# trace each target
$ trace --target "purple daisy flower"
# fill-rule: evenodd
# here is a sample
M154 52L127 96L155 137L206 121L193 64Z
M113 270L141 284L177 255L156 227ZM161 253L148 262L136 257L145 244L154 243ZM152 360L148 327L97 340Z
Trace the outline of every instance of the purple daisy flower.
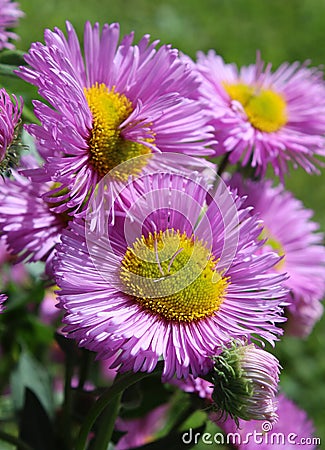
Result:
M289 289L287 300L289 304L288 309L289 317L287 331L291 334L303 337L310 333L315 323L321 316L323 309L320 302L323 298L325 293L325 249L323 245L323 234L319 232L319 225L312 220L313 212L305 208L301 201L295 198L281 186L273 186L270 180L257 182L249 180L243 180L237 173L230 182L232 187L236 188L239 194L247 196L245 207L253 206L255 211L263 221L264 227L260 238L266 239L265 248L276 252L284 259L272 269L281 272L286 272L289 277L285 282L285 286Z
M305 65L284 63L272 73L270 64L265 65L258 56L256 63L239 69L235 64L227 64L212 50L206 55L199 52L196 67L202 77L201 94L206 100L214 114L213 122L218 143L215 148L218 156L229 152L229 163L241 162L243 166L250 165L256 169L256 175L263 176L269 163L273 166L274 173L282 178L288 170L288 161L293 161L294 167L301 166L308 172L317 172L315 155L325 155L325 87L322 71L316 68L309 68Z
M5 179L0 186L0 231L11 254L18 255L17 261L24 261L29 262L42 261L46 261L46 273L51 274L51 264L56 244L59 242L62 231L68 224L70 217L66 214L55 213L51 208L52 205L47 203L43 198L42 194L50 189L49 185L42 183L36 183L19 174L15 173L15 179Z
M117 418L115 426L118 431L126 432L126 434L119 440L115 446L117 450L126 450L142 446L155 440L155 435L163 428L167 421L170 405L164 404L154 409L144 417L140 418L126 420L119 417Z
M18 132L18 127L21 117L23 105L23 101L21 97L18 100L15 95L10 96L3 87L0 91L0 170L1 174L7 173L10 169L12 167L18 163L19 145L17 142Z
M4 309L4 303L7 299L7 296L4 294L0 294L0 313L4 311L5 307Z
M190 393L194 393L198 395L201 399L207 399L211 404L212 400L213 387L212 382L199 377L194 377L190 375L185 379L174 379L169 381L169 383L179 388L185 392Z
M163 378L170 379L176 374L178 378L205 373L213 366L212 358L219 347L233 338L258 336L273 343L280 331L276 324L283 321L281 303L286 292L281 285L284 276L270 273L270 268L280 260L274 253L255 255L260 245L256 240L260 232L260 223L249 215L249 209L240 209L241 200L233 198L226 186L221 183L210 197L201 176L194 174L191 178L159 171L131 181L113 201L107 210L102 198L97 199L108 219L106 230L101 234L98 230L86 229L83 222L72 223L71 229L63 232L55 269L60 305L66 312L65 319L67 335L78 340L80 345L98 353L98 358L115 357L115 364L123 371L152 371L161 357L164 361ZM80 275L84 281L80 285Z
M9 283L13 283L18 286L24 286L29 283L29 274L26 267L23 263L17 263L15 258L9 251L6 244L4 236L0 236L0 267L4 267L7 269L0 271L0 285L6 287Z
M239 426L230 418L221 423L215 415L210 415L211 420L215 422L226 432L225 443L230 444L239 450L271 450L273 449L294 450L300 445L307 449L311 450L315 449L320 442L319 438L314 437L314 426L311 420L307 416L306 412L297 407L293 402L282 394L279 394L277 398L277 405L278 421L274 423L252 420L248 421L242 420L239 421Z
M45 161L43 181L51 180L60 183L58 190L68 188L70 199L66 204L67 208L82 209L100 179L113 168L124 161L140 155L150 155L154 152L176 152L200 156L214 153L205 146L212 141L212 127L206 124L208 120L198 99L198 82L190 67L179 58L177 50L165 45L156 50L158 41L150 42L147 34L137 44L133 46L133 33L124 37L119 45L119 25L115 23L110 25L105 24L101 32L97 22L93 27L87 21L84 34L84 60L74 28L67 22L67 39L59 29L45 31L45 44L33 43L25 59L30 67L21 67L18 75L28 82L37 86L40 94L50 106L38 101L34 102L34 111L42 125L28 125L28 131L37 139L41 154ZM129 172L141 170L130 167ZM49 201L57 201L49 196Z
M20 9L18 3L7 0L0 0L0 50L3 50L5 48L10 49L14 49L15 47L11 42L10 44L9 39L18 39L18 35L12 32L13 31L8 31L8 28L12 28L18 26L18 19L24 16L24 13Z
M55 291L57 287L52 285L50 288L46 289L44 296L39 308L39 317L42 322L48 325L55 325L58 320L60 316L60 310L56 306L57 301L56 300L56 296Z
M290 304L287 315L288 319L286 323L285 328L287 333L293 336L300 337L307 337L311 333L313 329L315 324L320 320L323 314L323 305L317 298L309 297L298 296L293 294L294 299L290 299L292 303Z

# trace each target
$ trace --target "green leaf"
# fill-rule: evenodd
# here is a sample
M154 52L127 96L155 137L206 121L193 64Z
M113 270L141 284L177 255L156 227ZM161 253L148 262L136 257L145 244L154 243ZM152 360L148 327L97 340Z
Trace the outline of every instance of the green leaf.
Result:
M29 388L36 396L51 419L54 414L54 408L51 383L49 374L44 367L27 352L23 351L16 367L11 376L11 388L15 409L20 410L23 408L25 397L25 389Z
M80 350L75 340L70 339L66 337L61 333L56 331L54 337L60 348L66 355L67 358L69 358L74 361L78 355L78 352L80 352Z
M14 70L17 70L18 68L17 66L5 64L0 63L0 75L14 77L16 77Z
M0 63L5 64L14 65L12 66L26 65L26 63L24 59L25 52L18 50L5 50L0 53Z
M39 400L33 391L26 387L25 390L25 399L20 421L20 439L29 445L35 450L55 450L54 438L54 434L52 425L47 414Z
M137 396L140 403L136 409L125 407L123 414L123 418L132 419L130 418L144 417L148 413L157 407L167 402L172 395L172 392L166 389L166 386L162 383L160 378L155 377L151 377L142 380L127 389L122 399L122 403L126 402L126 407L128 398L134 397L134 401Z

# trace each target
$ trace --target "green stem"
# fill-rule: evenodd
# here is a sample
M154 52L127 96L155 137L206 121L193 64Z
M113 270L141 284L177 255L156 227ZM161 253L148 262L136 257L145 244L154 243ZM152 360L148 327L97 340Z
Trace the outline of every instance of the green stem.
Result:
M14 70L16 70L19 68L17 66L9 65L0 63L0 75L16 77L16 75L14 72Z
M169 430L170 433L178 430L178 429L192 414L198 410L191 404L188 406L182 411L181 412L177 418L170 431Z
M33 450L33 448L31 447L26 443L17 437L11 435L7 433L2 430L0 430L0 441L4 441L14 445L17 447L17 450Z
M93 354L89 351L85 349L82 349L82 353L80 365L79 370L79 376L78 389L81 390L83 389L84 385L87 380L89 372L90 364L92 360L93 356Z
M100 417L94 443L92 447L93 450L107 450L114 428L115 423L120 407L122 392L116 396L104 410Z
M134 384L142 379L152 375L161 374L163 361L162 361L157 364L156 369L152 373L142 372L135 373L133 372L128 372L117 377L113 385L105 391L101 397L100 396L90 410L81 427L79 435L76 442L75 450L85 450L88 436L97 418L108 405L128 387Z
M218 172L217 172L220 177L225 170L227 166L229 161L229 157L230 153L228 152L227 152L221 162L218 168Z
M68 449L72 448L71 429L71 422L72 400L72 393L71 384L73 373L74 364L74 360L67 356L66 359L65 377L64 396L64 401L62 415L62 422L63 436L66 447Z

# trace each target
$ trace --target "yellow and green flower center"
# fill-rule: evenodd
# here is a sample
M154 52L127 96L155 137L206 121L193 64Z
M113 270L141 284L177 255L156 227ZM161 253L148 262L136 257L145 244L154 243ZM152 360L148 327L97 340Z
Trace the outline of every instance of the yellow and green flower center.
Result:
M250 123L258 130L270 133L275 132L282 128L287 122L287 111L285 99L278 93L270 89L259 89L253 86L247 85L243 83L233 84L224 83L223 85L226 91L232 100L238 101L243 107Z
M185 232L181 234L179 230L170 229L162 232L151 234L147 237L142 236L133 243L127 250L122 261L120 272L120 278L127 293L144 309L168 321L187 322L193 322L213 315L218 311L224 299L228 284L228 279L215 270L217 261L204 243L193 236L189 237Z
M281 257L284 257L273 267L277 270L280 271L282 270L285 263L285 251L282 245L278 239L273 236L265 226L264 227L259 237L260 240L266 240L264 246L269 247L276 253Z
M105 84L100 84L96 83L92 87L84 89L86 99L92 115L92 120L93 124L89 141L90 162L93 167L101 177L105 176L108 172L118 165L135 157L143 155L147 155L151 153L150 148L143 144L124 139L121 133L120 125L129 117L133 110L133 106L130 100L126 96L115 91L114 86L110 91ZM141 158L130 163L123 167L123 174L114 173L114 175L126 180L129 174L135 174L139 173L145 164L146 158Z

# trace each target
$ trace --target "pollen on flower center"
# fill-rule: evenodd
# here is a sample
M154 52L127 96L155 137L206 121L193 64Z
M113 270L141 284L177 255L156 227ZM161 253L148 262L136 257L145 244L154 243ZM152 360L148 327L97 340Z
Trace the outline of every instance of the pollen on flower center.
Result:
M186 233L181 234L179 230L170 229L162 232L151 234L147 237L142 236L133 243L127 250L122 261L120 272L120 278L128 294L144 309L169 321L188 322L199 320L212 315L219 309L223 301L229 283L226 277L222 277L215 269L217 261L204 243L193 236L188 237Z
M100 84L96 83L92 87L84 89L86 99L92 115L92 128L89 140L90 163L101 177L105 176L109 171L120 164L133 158L142 155L151 154L150 148L145 145L139 143L124 139L121 133L121 129L120 125L129 117L133 110L133 106L130 100L124 95L116 92L114 86L110 91L104 83ZM130 174L138 173L141 168L138 163L128 164L124 179ZM141 164L143 167L143 158Z
M285 125L287 121L286 101L280 94L270 89L259 89L242 83L232 84L224 83L223 85L226 91L233 101L235 100L241 103L250 122L256 129L269 133L277 131Z

